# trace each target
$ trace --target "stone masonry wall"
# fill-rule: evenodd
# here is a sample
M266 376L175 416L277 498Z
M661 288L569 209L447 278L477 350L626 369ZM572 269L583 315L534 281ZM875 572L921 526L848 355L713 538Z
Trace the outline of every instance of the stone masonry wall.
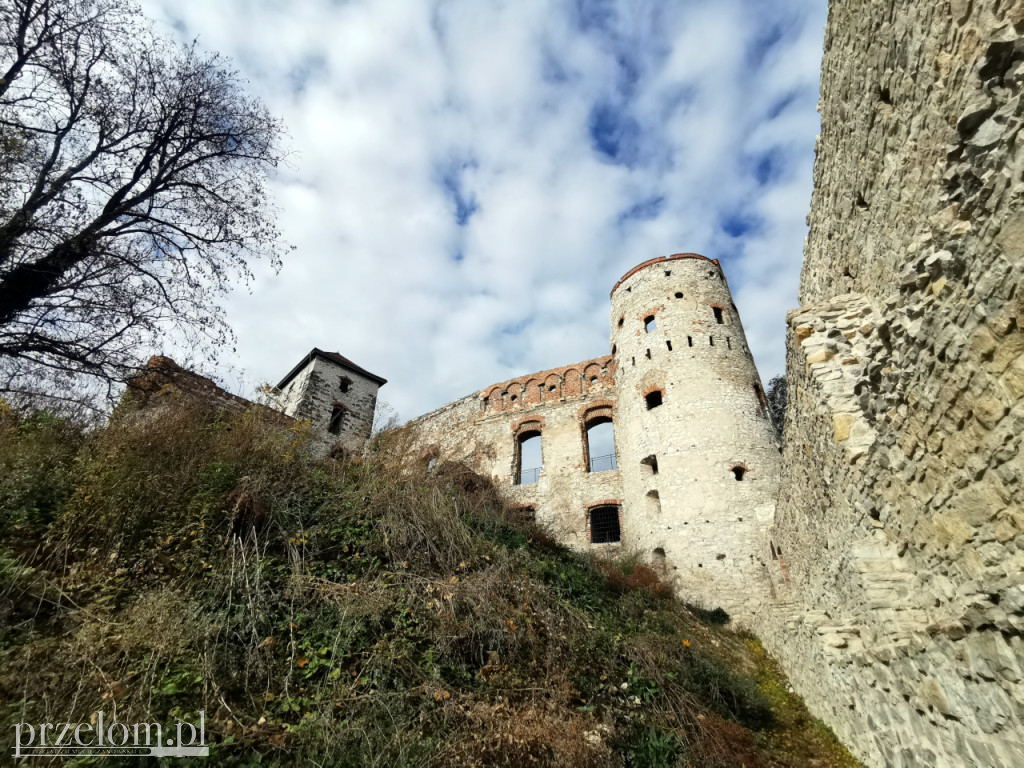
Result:
M821 128L799 308L788 315L789 396L781 493L770 541L787 574L775 584L775 604L758 630L809 704L869 766L1024 766L1024 468L1020 451L1024 427L1024 152L1021 148L1024 72L1024 3L993 0L918 2L832 0L822 70Z
M515 504L532 509L537 521L550 529L566 545L581 548L590 547L587 508L602 502L622 504L621 476L617 469L589 473L583 424L594 413L610 413L617 428L614 381L616 370L613 357L607 356L506 381L463 398L410 422L414 435L414 452L421 460L460 461L493 480ZM541 432L543 467L536 483L517 485L517 434L535 429Z
M624 496L624 542L664 565L686 600L726 609L740 623L746 624L767 599L770 586L767 570L770 559L763 534L772 521L780 467L779 445L766 406L763 390L725 276L717 262L695 254L681 254L649 261L630 271L616 286L611 295L611 336L620 366L616 382L620 428L618 437ZM662 393L662 403L650 409L645 396L654 391ZM652 470L651 456L656 459L657 473Z
M297 419L309 419L314 429L314 449L324 454L338 445L351 455L359 455L371 434L379 384L324 357L314 355L303 369L295 375L278 396L278 407L287 414ZM333 411L336 405L343 410L339 429L335 434L328 431ZM343 391L342 380L347 383Z

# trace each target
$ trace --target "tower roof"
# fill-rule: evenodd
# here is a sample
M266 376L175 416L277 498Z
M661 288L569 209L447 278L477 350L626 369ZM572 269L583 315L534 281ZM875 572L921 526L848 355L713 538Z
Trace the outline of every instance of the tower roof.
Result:
M387 384L387 380L368 371L336 352L327 352L314 347L277 385L276 389L281 389L285 386L307 365L317 356L335 363L348 370L374 381L379 385Z
M610 295L614 294L616 289L631 276L642 269L653 264L677 260L689 259L702 260L713 264L720 269L720 265L718 259L709 259L702 255L695 253L681 253L663 257L658 257L650 259L634 267L624 274L611 290Z

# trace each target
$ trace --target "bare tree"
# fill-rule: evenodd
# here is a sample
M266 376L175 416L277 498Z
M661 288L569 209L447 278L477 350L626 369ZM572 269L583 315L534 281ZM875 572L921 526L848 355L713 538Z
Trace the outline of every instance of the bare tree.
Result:
M232 340L218 300L231 285L250 279L249 262L263 257L278 267L283 251L265 184L281 157L281 125L258 100L245 95L242 81L220 56L177 45L155 35L130 0L5 0L0 6L0 393L23 391L30 381L68 385L85 375L109 387L124 379L166 333L210 351Z

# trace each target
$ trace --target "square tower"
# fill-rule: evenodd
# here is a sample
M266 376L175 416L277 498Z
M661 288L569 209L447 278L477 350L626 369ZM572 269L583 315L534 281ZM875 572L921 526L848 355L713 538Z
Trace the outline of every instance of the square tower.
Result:
M360 454L371 433L378 390L387 380L366 370L339 354L314 348L277 385L275 389L279 409L292 418L309 420L316 431L316 445L319 452L324 454L339 445L347 454Z

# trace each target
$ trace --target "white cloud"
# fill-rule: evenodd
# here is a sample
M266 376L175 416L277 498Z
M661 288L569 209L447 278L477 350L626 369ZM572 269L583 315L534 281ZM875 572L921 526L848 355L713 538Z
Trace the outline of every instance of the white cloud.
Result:
M722 259L764 378L782 370L785 310L794 306L811 184L824 1L796 0L782 4L729 0L671 3L435 0L282 1L276 0L147 0L146 12L174 25L180 37L231 56L256 93L287 123L295 156L274 184L286 239L298 248L278 276L260 269L251 294L232 294L226 310L239 338L237 362L252 383L280 378L313 345L338 351L390 381L381 393L406 419L501 379L608 352L608 291L621 274L643 259L692 250Z

